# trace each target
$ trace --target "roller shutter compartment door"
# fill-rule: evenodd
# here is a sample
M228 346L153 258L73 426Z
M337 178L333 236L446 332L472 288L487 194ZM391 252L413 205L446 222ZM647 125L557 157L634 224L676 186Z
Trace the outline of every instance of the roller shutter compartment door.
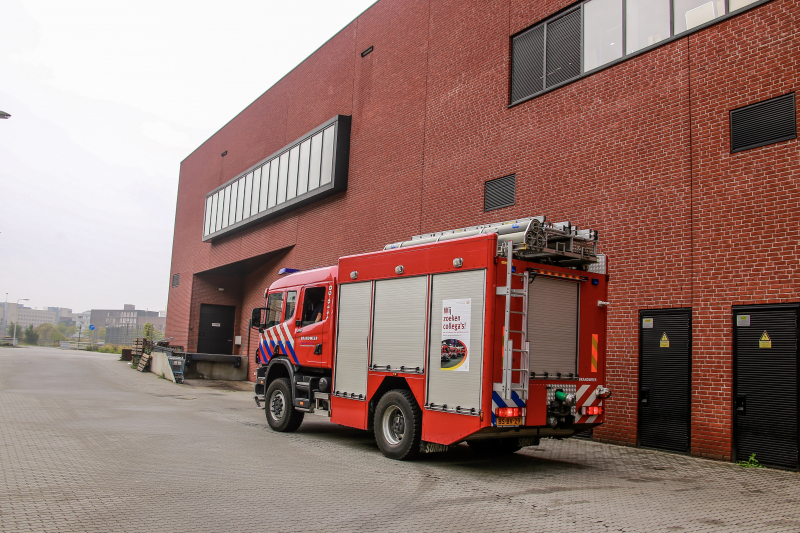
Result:
M372 282L345 283L340 286L337 342L336 347L336 362L334 378L334 390L336 394L344 393L365 399L367 391L367 370L369 350L370 318L372 290Z
M198 353L203 353L229 355L233 355L235 315L236 308L232 306L201 304L200 311L200 318L198 328L198 340L197 349Z
M530 344L530 371L538 376L547 373L549 377L555 377L559 374L564 378L577 375L578 323L579 283L538 276L534 280L529 287L527 338Z
M758 461L765 464L790 468L798 468L797 377L797 308L749 309L735 311L735 370L734 414L736 455L737 460L747 460L754 452Z
M479 413L481 406L481 399L485 310L486 270L469 271L432 275L428 363L428 389L427 400L439 406L459 407L466 411L474 408ZM460 366L458 370L448 370L447 364L442 362L443 321L443 305L445 300L463 300L470 310L468 363Z
M640 314L640 378L639 403L639 444L644 446L686 453L689 449L690 428L691 322L689 310L645 311Z
M372 366L379 368L390 366L393 371L403 371L420 372L424 369L425 357L425 337L428 276L419 276L399 279L380 280L375 283L375 299L374 304Z

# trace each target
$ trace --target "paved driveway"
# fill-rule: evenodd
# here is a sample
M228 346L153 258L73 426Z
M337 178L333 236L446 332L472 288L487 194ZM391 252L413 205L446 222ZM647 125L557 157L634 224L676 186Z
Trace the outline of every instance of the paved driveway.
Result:
M411 464L384 459L369 433L339 427L311 415L296 434L271 433L250 392L174 384L150 374L140 374L111 355L29 348L0 348L0 531L154 531L185 532L304 531L553 531L561 532L800 531L800 477L796 473L763 469L744 469L735 465L670 454L578 441L545 441L501 461L474 458L464 445L449 453L428 455Z

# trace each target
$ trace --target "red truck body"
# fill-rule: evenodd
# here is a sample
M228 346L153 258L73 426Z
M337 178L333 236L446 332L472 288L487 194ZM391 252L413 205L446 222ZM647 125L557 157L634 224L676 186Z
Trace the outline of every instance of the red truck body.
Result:
M340 258L338 265L290 274L272 284L266 292L267 308L254 311L254 327L261 329L255 402L264 403L270 425L279 431L292 430L304 414L321 414L337 424L376 432L383 452L394 458L413 457L419 451L440 451L463 440L481 450L499 442L509 451L537 443L540 437L568 437L603 423L605 369L607 274L515 259L498 254L498 235L492 233ZM387 453L386 445L416 437L409 452ZM295 416L287 430L278 423L280 417ZM400 398L398 407L391 407L391 398ZM381 446L381 426L388 435ZM511 258L512 276L507 272Z

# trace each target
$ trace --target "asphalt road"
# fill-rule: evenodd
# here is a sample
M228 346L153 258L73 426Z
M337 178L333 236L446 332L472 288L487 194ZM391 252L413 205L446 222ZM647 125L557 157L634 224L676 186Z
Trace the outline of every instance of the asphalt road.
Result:
M473 457L466 445L445 453L427 455L415 463L384 459L370 434L334 425L310 415L295 434L272 433L248 391L227 390L221 386L177 385L149 373L138 373L112 355L38 348L0 348L0 531L195 532L296 531L555 531L559 532L800 531L800 475L793 472L743 467L679 455L572 440L545 442L498 461Z

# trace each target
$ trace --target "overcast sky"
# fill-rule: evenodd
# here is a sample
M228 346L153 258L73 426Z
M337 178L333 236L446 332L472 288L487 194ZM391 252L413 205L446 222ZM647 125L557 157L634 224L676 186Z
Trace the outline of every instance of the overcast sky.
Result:
M167 302L174 217L180 161L206 139L370 5L375 0L227 0L223 1L119 0L0 0L0 109L13 116L0 122L0 301L30 298L26 305L69 307L76 312L96 308L120 308L127 302L140 309L163 310Z

